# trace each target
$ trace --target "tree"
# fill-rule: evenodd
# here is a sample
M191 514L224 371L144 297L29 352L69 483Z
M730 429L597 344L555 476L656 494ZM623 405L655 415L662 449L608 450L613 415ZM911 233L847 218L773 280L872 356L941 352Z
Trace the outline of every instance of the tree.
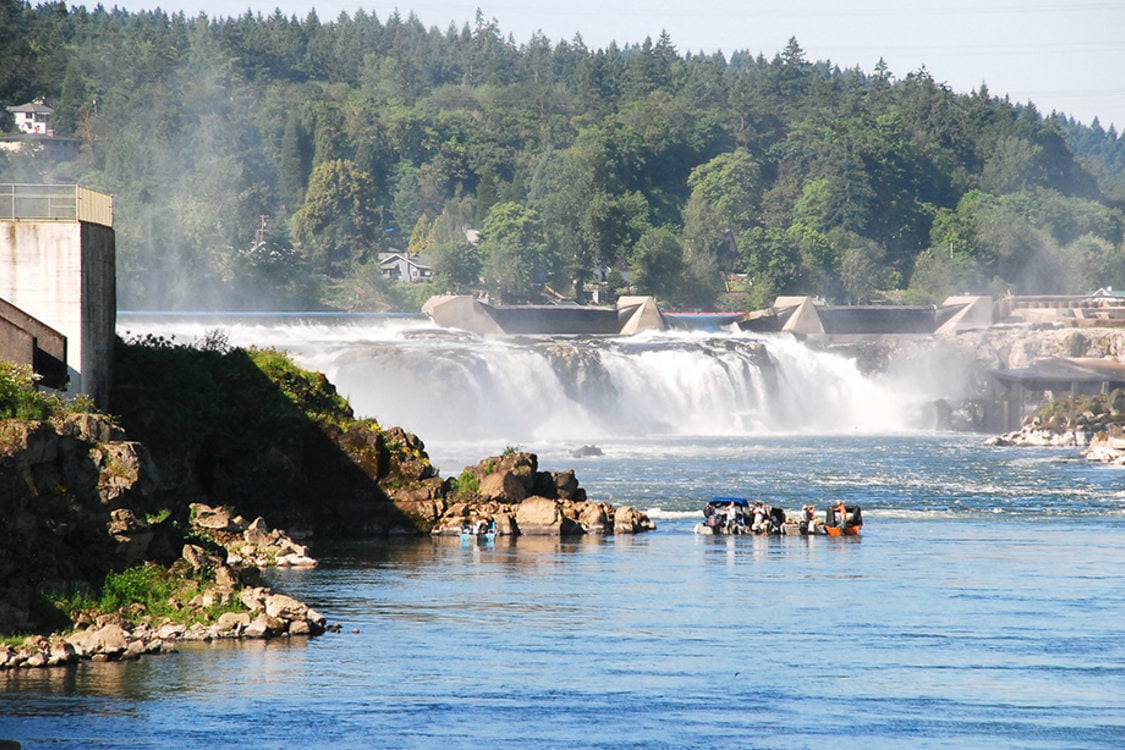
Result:
M938 304L950 296L977 291L982 291L980 275L977 264L974 259L966 254L939 247L925 250L917 258L904 301L916 304Z
M316 165L311 176L304 204L294 215L292 221L293 236L303 247L314 270L332 277L343 277L355 261L378 246L381 233L380 208L376 203L375 189L371 176L352 162L345 160L333 160Z
M641 294L652 295L665 300L670 300L677 297L684 274L684 256L683 249L675 235L666 228L649 229L640 239L634 249L631 267L633 275L633 284Z
M687 183L692 192L683 214L684 240L690 246L708 250L719 258L722 265L729 268L737 253L734 240L740 233L761 221L760 205L762 190L761 168L747 151L740 149L717 156L692 170Z
M76 60L72 58L68 63L62 83L60 96L51 120L57 134L73 134L77 132L80 119L85 112L88 104L88 93L85 79L80 66Z
M570 277L576 281L576 296L597 264L612 266L620 253L635 244L636 239L647 228L648 206L642 195L623 189L617 174L617 161L610 145L601 133L587 133L573 148L549 154L541 162L530 192L530 201L541 213L556 247L564 260Z
M513 202L505 202L493 205L483 225L481 251L485 258L483 275L486 287L505 303L524 302L540 299L544 286L557 270L557 260L549 248L540 216L534 210Z
M312 149L310 140L298 117L291 112L286 118L279 151L278 180L278 196L286 205L297 206L302 203L305 189L309 178L312 159Z
M430 255L435 287L441 292L452 293L469 293L480 288L482 265L479 249L465 239L459 241L439 242L431 248Z

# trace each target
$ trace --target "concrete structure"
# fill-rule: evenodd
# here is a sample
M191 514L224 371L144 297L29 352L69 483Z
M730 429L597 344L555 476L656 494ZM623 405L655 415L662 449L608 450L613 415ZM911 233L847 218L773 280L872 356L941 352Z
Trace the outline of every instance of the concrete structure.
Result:
M1125 326L1125 295L1108 287L1083 295L1040 295L1006 296L996 301L996 319L1001 322L1018 323L1059 323L1079 327Z
M506 334L511 335L632 335L643 330L664 330L664 322L653 297L622 297L615 307L583 306L573 304L496 306L470 296L437 296L429 298L421 310L438 325L465 330L484 335Z
M949 297L943 303L942 308L952 313L945 320L938 325L935 333L942 335L955 334L961 331L991 327L995 321L995 313L993 299L988 296L974 296L967 295Z
M1026 416L1043 403L1061 400L1069 395L1107 393L1116 388L1125 388L1125 363L1096 358L1070 358L1052 357L1035 361L1028 368L996 370L989 371L993 386L992 402L995 406L995 417L989 420L988 428L995 431L1006 431L1018 429Z
M69 383L66 393L90 395L99 407L107 407L111 384L116 311L115 252L111 196L72 185L0 185L0 297L32 319L66 337L65 354Z
M41 385L58 390L65 390L70 380L66 361L67 351L66 337L14 305L0 299L0 359L30 366L33 372L39 376Z
M786 332L801 336L871 336L891 334L913 334L917 335L952 334L965 330L988 327L993 324L992 298L970 296L949 298L940 306L911 306L889 305L847 306L817 305L812 296L777 297L771 308L749 314L738 325L744 330L766 333Z

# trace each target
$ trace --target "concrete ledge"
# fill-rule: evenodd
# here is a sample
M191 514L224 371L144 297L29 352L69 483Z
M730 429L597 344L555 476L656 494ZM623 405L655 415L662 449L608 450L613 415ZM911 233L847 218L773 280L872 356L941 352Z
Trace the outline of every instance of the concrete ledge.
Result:
M431 297L422 307L422 312L440 326L461 329L484 335L632 335L643 330L664 330L664 321L653 297L623 297L614 308L576 305L529 305L495 306L470 296L446 296Z

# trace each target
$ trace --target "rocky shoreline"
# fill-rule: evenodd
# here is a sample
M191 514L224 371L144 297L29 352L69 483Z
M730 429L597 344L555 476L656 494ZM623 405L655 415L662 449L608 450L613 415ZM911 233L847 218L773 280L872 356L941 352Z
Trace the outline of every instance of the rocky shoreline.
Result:
M306 547L258 515L249 521L233 507L194 502L176 508L168 490L161 491L160 469L144 444L130 440L111 418L94 414L75 414L47 422L8 420L0 424L0 535L10 542L0 549L0 632L34 634L0 643L0 670L63 666L84 660L117 661L176 651L180 642L303 637L341 630L305 603L261 585L261 569L272 567L313 567L318 563ZM650 519L637 509L590 501L572 471L540 472L536 454L513 450L466 468L459 477L442 480L431 467L420 439L397 428L377 432L360 425L329 432L357 463L365 492L378 477L387 481L386 489L368 501L407 521L401 532L439 536L459 533L465 525L483 520L494 524L503 535L633 534L656 528ZM70 614L70 623L48 635L36 634L35 612L46 594L63 599L98 589L107 570L106 586L115 572L139 571L179 589L153 609L172 610L155 614L141 602L106 611L94 605ZM375 526L384 533L395 527Z
M187 624L166 619L158 624L145 620L136 623L117 613L97 615L80 623L78 628L67 634L28 637L20 646L0 646L0 670L71 665L85 659L93 661L117 661L135 659L145 655L177 652L176 642L185 641L209 642L224 639L268 639L282 637L319 635L328 629L326 618L302 602L283 594L276 594L265 587L248 587L237 592L238 598L249 610L244 612L225 612L215 622Z
M1020 429L992 437L985 441L988 446L1004 446L1073 447L1079 449L1079 455L1088 461L1125 466L1125 391L1115 390L1108 394L1074 395L1060 401L1046 403L1026 419Z

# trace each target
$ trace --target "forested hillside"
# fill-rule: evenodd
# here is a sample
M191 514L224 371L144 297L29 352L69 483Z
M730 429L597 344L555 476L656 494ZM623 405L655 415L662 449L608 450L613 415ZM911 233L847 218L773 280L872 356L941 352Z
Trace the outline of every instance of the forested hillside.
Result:
M414 17L341 14L336 20L254 15L220 19L0 0L0 103L16 106L43 96L54 109L55 134L79 138L80 154L60 162L47 152L0 152L0 182L76 181L115 195L121 308L414 308L431 293L486 290L503 301L534 301L548 294L577 298L599 273L674 307L758 307L780 293L813 293L841 303L886 299L924 303L954 292L1073 292L1109 285L1125 287L1125 143L1116 133L995 97L986 89L957 93L925 71L852 70L808 59L796 40L770 58L739 51L705 56L676 49L673 38L656 30L626 30L620 46L589 50L579 38L513 40L497 21L479 15L472 26L427 29ZM433 283L391 286L379 274L376 253L392 248L427 254L435 272Z

